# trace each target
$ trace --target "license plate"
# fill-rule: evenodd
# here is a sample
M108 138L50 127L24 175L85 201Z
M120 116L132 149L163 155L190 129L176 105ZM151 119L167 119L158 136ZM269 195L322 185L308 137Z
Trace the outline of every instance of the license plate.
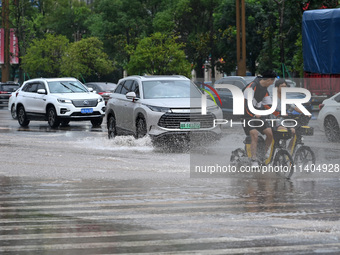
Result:
M82 110L81 108L81 113L84 114L93 113L93 108L83 108Z
M180 129L199 129L200 127L200 122L181 122L180 125Z

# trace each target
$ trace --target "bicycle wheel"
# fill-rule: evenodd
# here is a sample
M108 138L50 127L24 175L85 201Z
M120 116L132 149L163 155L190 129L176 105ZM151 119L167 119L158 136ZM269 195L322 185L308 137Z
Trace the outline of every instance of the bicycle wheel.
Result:
M291 177L294 172L294 162L292 157L288 152L288 151L281 149L276 154L274 158L273 164L274 170L277 174L288 179Z
M294 156L294 162L298 168L303 169L305 169L306 166L309 166L309 169L311 169L310 167L311 165L315 165L315 155L314 153L309 146L301 146L296 152Z

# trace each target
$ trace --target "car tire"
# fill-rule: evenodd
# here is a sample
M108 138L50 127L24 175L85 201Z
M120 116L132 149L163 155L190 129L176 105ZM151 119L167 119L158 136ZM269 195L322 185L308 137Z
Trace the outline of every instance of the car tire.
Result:
M93 127L97 127L101 126L102 122L103 122L103 118L97 118L92 120L91 119L91 123Z
M147 132L147 128L145 119L143 117L139 117L136 122L136 137L137 139L142 138L145 136L146 136Z
M107 122L108 133L108 137L109 139L113 139L117 134L116 125L116 120L114 116L115 115L110 115Z
M324 123L325 134L327 138L330 142L339 142L340 140L340 130L339 125L336 119L332 116L329 116L325 118Z
M17 119L17 115L14 103L11 107L11 115L13 119Z
M28 120L25 110L23 106L19 106L17 110L17 115L18 121L20 125L21 126L25 127L29 125L30 121L31 120Z
M49 107L47 111L47 117L48 123L51 128L57 128L60 124L60 120L58 118L56 111L54 107Z

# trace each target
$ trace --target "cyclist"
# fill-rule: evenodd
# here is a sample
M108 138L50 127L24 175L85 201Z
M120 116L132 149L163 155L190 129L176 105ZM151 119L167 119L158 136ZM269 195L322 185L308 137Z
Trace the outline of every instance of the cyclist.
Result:
M251 137L251 165L257 168L258 164L257 153L258 133L266 135L265 143L266 157L267 158L269 157L270 151L269 149L272 143L273 139L273 134L271 128L266 121L261 121L261 115L256 115L250 112L248 106L247 98L245 94L245 110L244 121L245 125L243 126L245 133ZM262 110L266 109L270 109L272 102L267 89L274 81L277 76L273 71L269 70L262 73L262 75L257 77L254 81L247 85L244 89L251 88L254 92L253 100L251 102L255 109ZM258 121L254 120L252 119L258 119ZM250 123L250 119L252 122Z

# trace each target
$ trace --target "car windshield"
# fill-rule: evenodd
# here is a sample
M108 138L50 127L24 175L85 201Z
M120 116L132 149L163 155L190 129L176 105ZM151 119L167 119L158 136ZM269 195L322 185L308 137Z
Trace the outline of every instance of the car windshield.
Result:
M16 91L19 87L19 85L16 85L13 84L9 85L1 85L0 87L0 91L11 92L12 92Z
M48 82L48 86L50 91L50 93L84 93L89 91L79 82L77 81L55 81L53 82Z
M188 80L157 80L153 81L143 81L143 89L144 99L148 99L169 98L200 98L201 94L200 90L194 84Z
M116 86L116 84L101 84L100 87L102 91L111 91L113 92L115 90Z

